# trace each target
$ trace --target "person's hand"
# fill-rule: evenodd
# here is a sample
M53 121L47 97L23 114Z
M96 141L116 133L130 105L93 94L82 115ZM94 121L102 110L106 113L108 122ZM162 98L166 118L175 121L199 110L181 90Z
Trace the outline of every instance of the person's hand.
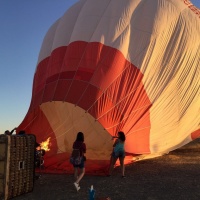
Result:
M114 139L119 137L116 136L112 136L112 140L114 140Z

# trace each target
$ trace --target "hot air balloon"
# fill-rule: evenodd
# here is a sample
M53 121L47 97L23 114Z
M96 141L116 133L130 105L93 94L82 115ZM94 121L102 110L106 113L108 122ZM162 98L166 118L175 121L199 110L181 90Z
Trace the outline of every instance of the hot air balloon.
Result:
M130 163L136 158L144 158L149 156L160 155L178 148L200 136L200 11L189 1L153 0L80 0L69 9L51 26L43 40L34 76L32 97L29 109L18 129L35 134L39 142L49 141L51 145L45 156L45 163L46 171L56 173L71 172L72 168L69 162L69 158L76 135L80 131L84 133L87 146L87 172L101 173L108 165L113 142L111 138L119 131L123 131L126 135L126 163Z

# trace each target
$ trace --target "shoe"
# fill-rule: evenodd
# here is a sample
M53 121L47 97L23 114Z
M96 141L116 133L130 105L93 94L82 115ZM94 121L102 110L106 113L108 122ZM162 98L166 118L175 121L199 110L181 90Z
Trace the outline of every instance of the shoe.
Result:
M74 185L77 191L81 190L80 189L80 188L79 184L75 182Z
M124 176L123 174L122 178L126 178L125 174Z

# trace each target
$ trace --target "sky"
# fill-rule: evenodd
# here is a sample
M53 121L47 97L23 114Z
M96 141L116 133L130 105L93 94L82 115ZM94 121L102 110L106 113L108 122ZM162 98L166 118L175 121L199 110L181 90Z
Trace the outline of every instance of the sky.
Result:
M23 120L29 108L31 100L33 79L39 53L42 43L44 37L49 28L56 20L62 16L69 7L79 0L29 0L0 0L0 78L0 134L4 133L5 130L11 130L16 127L18 127ZM200 8L200 0L193 0L191 1L196 7Z

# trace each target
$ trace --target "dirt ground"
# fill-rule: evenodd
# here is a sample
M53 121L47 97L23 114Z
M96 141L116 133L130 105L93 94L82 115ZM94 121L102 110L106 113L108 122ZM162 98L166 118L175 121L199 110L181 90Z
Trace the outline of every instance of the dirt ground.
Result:
M114 171L113 176L109 177L85 175L80 185L82 189L77 193L73 185L73 176L65 174L64 175L44 174L37 181L36 179L33 192L13 198L13 200L89 200L89 187L94 184L95 194L95 200L108 197L112 200L180 200L200 200L200 139L198 139L193 142L181 148L161 157L140 161L126 166L126 178L121 178L120 168L118 166Z

